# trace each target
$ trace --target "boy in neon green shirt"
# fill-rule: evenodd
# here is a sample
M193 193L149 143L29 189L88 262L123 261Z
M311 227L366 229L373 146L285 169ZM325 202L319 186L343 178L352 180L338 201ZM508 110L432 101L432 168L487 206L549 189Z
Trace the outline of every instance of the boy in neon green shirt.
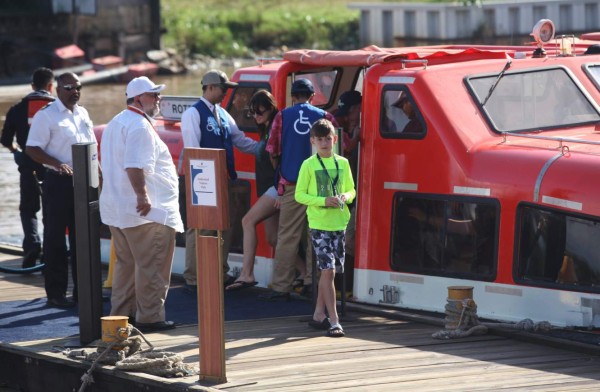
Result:
M295 198L297 202L308 206L307 214L311 237L317 260L318 266L321 271L317 301L312 321L308 324L316 328L327 329L327 335L331 337L344 337L344 332L340 324L336 308L336 297L334 284L335 270L335 261L338 260L343 273L344 260L345 232L350 216L347 204L351 203L356 194L348 159L333 153L333 145L338 141L333 125L329 120L321 119L314 123L311 129L311 144L316 148L317 153L304 161L301 167L295 191Z

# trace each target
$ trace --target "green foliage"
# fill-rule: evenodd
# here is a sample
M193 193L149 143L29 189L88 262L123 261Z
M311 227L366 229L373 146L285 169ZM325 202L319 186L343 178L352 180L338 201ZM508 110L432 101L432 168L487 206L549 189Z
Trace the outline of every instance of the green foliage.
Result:
M282 0L239 0L235 2L220 2L216 0L195 1L191 0L161 0L164 27L168 30L163 39L166 46L174 47L187 55L200 54L215 57L233 56L240 57L248 56L257 51L268 50L285 46L291 48L348 49L356 48L358 44L359 11L347 9L348 1L336 0L308 0L301 2L293 2Z

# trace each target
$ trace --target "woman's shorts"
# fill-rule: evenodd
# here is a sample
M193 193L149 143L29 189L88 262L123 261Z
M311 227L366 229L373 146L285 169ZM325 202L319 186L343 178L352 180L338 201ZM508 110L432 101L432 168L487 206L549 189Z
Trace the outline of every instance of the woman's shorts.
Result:
M275 200L276 200L280 197L277 192L277 189L273 186L270 187L262 194L268 196Z

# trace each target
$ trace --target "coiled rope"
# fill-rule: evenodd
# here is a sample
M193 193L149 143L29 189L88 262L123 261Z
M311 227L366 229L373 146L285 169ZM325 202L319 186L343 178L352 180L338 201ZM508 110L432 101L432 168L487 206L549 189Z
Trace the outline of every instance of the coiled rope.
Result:
M432 337L436 339L452 339L484 334L488 332L488 328L504 328L527 331L548 331L552 329L552 325L546 321L535 323L530 319L525 319L516 323L483 323L479 321L477 314L477 306L474 300L469 298L460 300L452 299L448 298L445 308L445 329L434 333Z
M94 382L92 373L99 364L106 365L113 365L117 369L126 371L141 372L163 377L182 377L197 374L199 370L194 366L183 362L183 357L176 353L156 349L137 328L129 325L125 328L117 328L116 335L110 335L113 341L109 342L99 341L95 342L98 350L91 352L85 349L79 350L68 350L61 351L70 358L92 362L90 369L81 377L82 383L78 391L83 392L89 384ZM141 350L142 340L148 345L149 349ZM132 332L136 332L139 336L131 336Z

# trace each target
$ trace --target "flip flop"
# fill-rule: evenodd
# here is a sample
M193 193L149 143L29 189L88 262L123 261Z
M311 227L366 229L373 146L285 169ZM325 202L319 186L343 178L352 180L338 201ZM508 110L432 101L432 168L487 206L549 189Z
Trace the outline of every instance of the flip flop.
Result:
M240 290L251 287L255 286L259 283L257 281L251 282L239 281L235 281L235 282L231 284L224 289L227 291L235 291Z
M331 328L331 324L329 318L325 317L321 322L311 319L308 323L309 326L316 329L323 330L328 330Z
M339 323L335 323L337 324L334 324L329 328L327 332L327 336L336 338L345 336L344 330L343 330L341 325Z
M224 287L227 287L231 285L236 282L236 278L233 276L227 275L224 277L224 281L223 283Z

